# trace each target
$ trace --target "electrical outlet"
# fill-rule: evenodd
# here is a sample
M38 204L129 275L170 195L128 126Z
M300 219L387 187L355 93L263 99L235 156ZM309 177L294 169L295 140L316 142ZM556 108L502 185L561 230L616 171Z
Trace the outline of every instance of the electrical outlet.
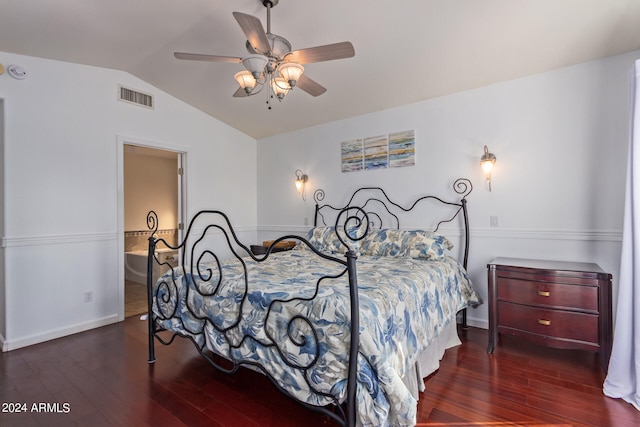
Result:
M493 227L499 227L499 223L498 216L494 215L490 216L490 226Z
M93 302L93 291L86 291L84 294L84 301L85 303L89 303Z

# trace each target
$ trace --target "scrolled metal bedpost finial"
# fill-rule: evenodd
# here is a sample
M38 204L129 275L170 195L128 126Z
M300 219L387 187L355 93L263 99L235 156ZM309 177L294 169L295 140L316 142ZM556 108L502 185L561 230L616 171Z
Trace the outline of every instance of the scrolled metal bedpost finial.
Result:
M335 228L336 234L340 242L345 246L351 250L351 247L338 231L341 230L348 241L355 242L362 240L368 233L371 228L371 226L367 212L362 208L358 206L352 206L341 210L336 219ZM344 220L341 219L345 216Z
M454 182L453 186L454 190L457 194L461 194L463 199L472 192L473 188L473 186L470 180L466 178L459 178Z
M147 226L148 228L151 232L151 238L158 230L158 216L156 212L152 210L148 212L147 219Z
M316 203L317 204L323 200L325 196L325 194L324 190L320 189L317 189L314 193L313 198Z

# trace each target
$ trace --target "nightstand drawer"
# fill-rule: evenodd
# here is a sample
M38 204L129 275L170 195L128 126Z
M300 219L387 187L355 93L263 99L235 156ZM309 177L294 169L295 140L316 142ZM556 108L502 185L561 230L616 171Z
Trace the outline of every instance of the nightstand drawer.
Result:
M499 322L500 327L510 328L522 331L563 339L567 339L592 343L599 343L598 328L598 315L567 311L545 309L500 301L498 302Z
M594 286L574 285L567 285L502 277L499 278L498 285L498 300L524 304L560 308L578 309L584 311L589 311L597 314L599 309L598 304L598 288Z

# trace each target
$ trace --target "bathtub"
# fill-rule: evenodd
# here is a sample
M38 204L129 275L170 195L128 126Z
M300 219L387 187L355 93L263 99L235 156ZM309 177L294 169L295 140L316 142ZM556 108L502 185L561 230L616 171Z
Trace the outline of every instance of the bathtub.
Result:
M142 284L146 284L147 274L147 261L148 251L131 251L129 252L125 252L125 281L129 281ZM166 262L175 267L177 265L178 257L178 251L168 248L156 249L156 256L161 263ZM153 274L154 280L161 275L161 269L166 269L166 266L161 266L154 262L154 269Z

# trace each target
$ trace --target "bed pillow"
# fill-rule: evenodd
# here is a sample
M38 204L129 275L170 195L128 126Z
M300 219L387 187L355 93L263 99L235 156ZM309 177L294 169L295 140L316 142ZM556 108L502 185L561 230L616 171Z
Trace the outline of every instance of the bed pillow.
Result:
M434 260L442 258L445 254L445 251L453 248L453 244L444 236L427 231L419 230L408 231L408 230L382 229L378 230L373 230L363 240L360 246L360 252L364 255L402 257L408 257L429 260Z
M320 226L310 229L306 236L306 238L315 248L324 253L337 254L345 254L347 249L345 245L341 243L333 226ZM344 240L356 251L358 250L359 242L358 241L352 242L345 238ZM297 245L302 248L306 248L306 245Z
M314 247L320 251L326 253L344 253L346 249L339 240L334 227L326 226L319 227L315 227L310 230L307 238Z

